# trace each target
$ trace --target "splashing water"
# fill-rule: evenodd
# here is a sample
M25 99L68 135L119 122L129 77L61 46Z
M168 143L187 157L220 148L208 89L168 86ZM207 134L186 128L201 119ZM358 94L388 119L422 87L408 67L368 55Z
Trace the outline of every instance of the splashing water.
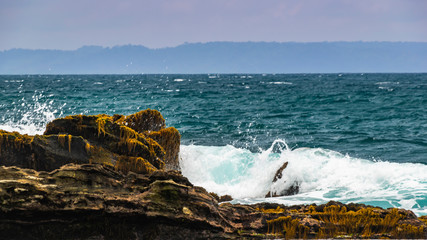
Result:
M350 157L331 150L316 148L300 148L292 150L281 140L276 140L268 149L255 153L228 145L223 147L201 146L190 145L181 147L181 164L182 172L193 183L204 187L208 190L222 195L227 194L232 195L235 203L253 203L265 201L287 204L300 204L323 203L331 200L340 201L345 203L354 202L364 203L382 207L401 207L412 210L419 215L427 215L427 166L422 164L378 162ZM287 189L295 183L301 188L297 195L272 198L263 198L270 191L279 192ZM283 177L274 183L272 181L276 172L287 161L288 165L282 172Z
M0 123L0 129L8 131L16 131L25 134L41 134L44 132L46 124L63 114L61 109L67 104L60 106L55 106L54 100L49 99L49 97L44 95L43 92L38 92L36 91L29 101L24 97L12 103L12 107L2 112L6 112L1 116Z

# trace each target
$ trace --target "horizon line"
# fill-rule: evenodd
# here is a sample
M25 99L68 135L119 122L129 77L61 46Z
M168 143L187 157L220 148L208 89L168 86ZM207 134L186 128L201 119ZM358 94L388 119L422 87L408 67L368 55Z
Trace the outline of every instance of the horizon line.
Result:
M327 75L334 74L345 75L343 74L352 75L362 75L385 74L427 74L427 72L395 72L389 71L391 72L291 72L287 73L285 72L279 73L263 72L265 73L259 72L251 72L253 73L248 72L244 73L245 72L237 73L239 72L233 73L213 73L215 72L207 73L16 73L6 74L0 73L0 76L38 76L36 75L43 76L48 76L67 75L71 76L88 75L144 75Z
M284 42L274 41L220 41L198 42L186 42L179 44L175 46L168 46L157 48L151 48L147 47L142 44L120 44L112 46L92 45L83 45L77 48L69 49L47 48L31 48L17 47L6 49L0 50L0 52L10 51L15 50L26 50L35 51L39 50L52 51L75 51L84 48L95 47L93 48L111 49L121 47L142 47L151 50L160 50L165 49L176 48L181 46L192 45L199 45L215 43L231 43L236 44L253 43L258 44L256 43L273 44L290 44L288 43L297 44L305 44L328 43L408 43L427 44L427 41L364 41L360 40L358 41L306 41L308 42L302 41L288 41Z

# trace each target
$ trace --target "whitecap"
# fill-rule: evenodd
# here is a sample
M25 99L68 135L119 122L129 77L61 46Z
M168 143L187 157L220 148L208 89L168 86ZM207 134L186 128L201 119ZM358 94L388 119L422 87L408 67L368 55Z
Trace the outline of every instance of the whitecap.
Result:
M390 82L386 81L384 82L377 82L374 84L379 85L393 85L391 84L395 85L399 85L401 83L399 82Z
M268 82L268 84L281 85L291 85L294 83L288 82L279 81L277 82Z

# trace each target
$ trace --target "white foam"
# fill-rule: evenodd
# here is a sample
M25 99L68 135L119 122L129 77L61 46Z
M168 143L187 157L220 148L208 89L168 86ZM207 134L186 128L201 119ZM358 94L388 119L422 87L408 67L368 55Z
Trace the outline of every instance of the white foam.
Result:
M294 83L288 82L270 82L267 84L281 85L291 85Z
M377 82L374 84L379 85L397 85L401 83L399 82Z
M322 203L332 200L344 202L353 202L364 203L384 207L401 207L412 210L419 215L427 215L427 165L407 163L374 162L369 160L354 158L329 150L318 148L300 148L293 150L286 147L285 142L277 139L269 149L255 153L228 145L223 147L203 146L182 146L180 160L183 174L193 183L204 187L208 190L222 195L228 194L236 198L235 202L252 203L263 201L277 202L285 204L299 204ZM263 198L268 191L279 192L285 190L296 183L300 186L300 191L297 195L272 198ZM284 176L275 183L271 183L276 172L284 162L288 162L288 167L282 172Z
M180 163L183 174L188 177L190 181L197 185L201 185L207 189L222 195L229 194L236 198L255 197L265 196L268 191L268 188L277 169L284 163L285 159L281 159L281 155L272 153L272 148L257 154L253 154L249 150L236 148L229 145L222 147L208 147L191 145L189 146L181 146L180 157Z

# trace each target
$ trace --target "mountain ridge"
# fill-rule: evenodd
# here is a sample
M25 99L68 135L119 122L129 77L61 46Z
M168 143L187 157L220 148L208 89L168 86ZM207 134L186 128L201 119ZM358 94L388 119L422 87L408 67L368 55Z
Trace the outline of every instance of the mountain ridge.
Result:
M283 42L209 42L207 43L187 43L173 47L151 49L141 45L124 45L111 47L91 46L84 46L75 50L29 49L13 49L0 51L0 74L129 74L154 73L307 73L364 72L362 73L379 72L427 72L427 42Z

